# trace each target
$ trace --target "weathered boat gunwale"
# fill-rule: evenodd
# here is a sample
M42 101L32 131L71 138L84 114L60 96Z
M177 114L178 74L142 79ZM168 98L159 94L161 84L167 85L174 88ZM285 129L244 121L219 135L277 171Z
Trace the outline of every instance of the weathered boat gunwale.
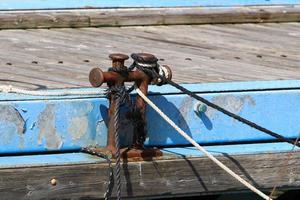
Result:
M195 195L222 194L247 191L242 185L227 174L208 159L204 157L193 157L181 158L176 156L172 159L168 159L148 161L124 162L122 166L122 196L130 198L146 198L158 196L163 197L172 197L186 195ZM0 194L7 199L41 199L45 198L49 199L64 198L80 199L84 198L99 199L102 197L105 191L108 177L107 170L107 164L103 163L91 164L64 165L0 169L1 180L0 185ZM300 159L300 152L278 152L276 153L269 153L238 155L230 155L218 156L216 157L240 175L262 190L268 193L276 184L279 190L299 189L300 184L299 169L297 164ZM51 179L56 179L57 185L51 185L50 183ZM293 159L287 160L288 157Z
M6 148L0 148L0 154L34 152L38 153L56 151L74 151L86 146L93 146L102 147L106 145L108 116L107 117L108 102L102 91L101 95L73 96L27 96L16 94L0 95L0 109L3 114L0 119L2 139L0 145ZM202 97L213 102L218 105L270 129L288 138L294 138L298 136L299 125L297 121L300 114L294 107L299 107L298 101L300 94L299 81L265 81L252 83L254 85L250 91L251 82L229 83L221 85L217 83L183 85L194 92L201 93ZM206 112L201 114L195 112L194 108L198 101L194 100L185 94L176 90L170 86L151 86L149 92L149 96L170 118L178 123L195 141L206 145L211 144L246 143L276 141L273 137L246 126L208 107ZM150 146L180 146L189 144L156 114L152 109L148 108L146 112L147 118L152 120L147 124L148 136L144 144ZM122 130L120 134L122 146L130 144L132 136L132 124L127 117L122 117L120 124ZM95 89L71 89L79 92L95 91ZM53 90L57 93L59 91L64 92L65 90ZM265 117L269 115L278 117ZM289 109L290 113L284 113ZM136 98L134 93L132 99ZM278 112L283 114L277 116ZM165 134L156 134L161 132Z
M274 22L296 22L300 21L300 5L281 5L265 6L247 6L225 7L193 7L149 8L118 8L96 9L76 9L54 10L42 10L6 11L0 11L0 29L24 29L47 28L81 28L85 27L126 26L151 25L169 25L192 24L214 24L237 23L251 23Z

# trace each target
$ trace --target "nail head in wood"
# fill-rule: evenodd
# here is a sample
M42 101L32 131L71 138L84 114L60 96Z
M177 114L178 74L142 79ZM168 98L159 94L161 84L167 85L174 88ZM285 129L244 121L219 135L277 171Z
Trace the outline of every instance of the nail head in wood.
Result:
M57 180L53 178L53 179L50 180L51 185L54 186L57 184Z

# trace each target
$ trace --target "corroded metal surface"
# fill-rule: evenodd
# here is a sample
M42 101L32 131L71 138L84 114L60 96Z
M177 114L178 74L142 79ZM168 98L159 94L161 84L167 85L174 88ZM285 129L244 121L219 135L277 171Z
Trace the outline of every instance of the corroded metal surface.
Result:
M119 155L117 148L119 148L119 141L116 141L119 136L119 132L116 132L116 126L119 126L119 121L116 121L115 117L116 113L120 109L117 103L116 95L113 90L117 89L119 87L124 87L124 82L129 81L133 81L138 88L147 96L148 90L148 85L155 79L138 68L134 71L128 68L124 65L124 61L130 58L126 55L118 53L114 54L110 54L109 56L112 60L112 68L110 68L108 72L104 73L98 68L94 68L90 73L89 80L94 87L100 87L105 81L109 88L109 103L108 118L109 116L108 125L108 133L107 146L103 149L98 150L107 153L108 151L112 153L113 157L116 157L117 153ZM150 157L163 155L158 149L145 149L144 144L147 135L145 111L146 109L146 104L143 99L138 96L136 98L135 105L129 114L133 125L133 139L130 148L123 150L121 154L123 158L134 157ZM135 62L148 65L154 64L158 66L157 62L158 60L154 55L145 53L140 53L138 54L132 54L131 56ZM166 69L170 71L170 68ZM122 96L117 98L123 98ZM117 139L115 135L118 135Z

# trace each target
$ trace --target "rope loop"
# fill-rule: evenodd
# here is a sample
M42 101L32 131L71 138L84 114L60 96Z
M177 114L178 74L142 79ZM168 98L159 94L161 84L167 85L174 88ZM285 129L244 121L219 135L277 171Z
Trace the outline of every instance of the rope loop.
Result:
M121 106L125 104L131 105L131 99L128 91L124 85L120 86L114 85L112 86L111 86L106 90L106 94L107 98L109 98L113 97L115 101L116 100L118 99L120 107Z
M159 86L163 85L167 83L166 78L168 76L168 72L161 66L157 63L153 63L149 64L141 63L134 61L134 63L128 68L131 70L133 70L135 68L139 70L144 72L146 74L153 80L151 84L155 84Z
M108 69L108 71L113 72L119 73L121 76L126 77L129 75L129 72L132 71L124 67L112 67Z

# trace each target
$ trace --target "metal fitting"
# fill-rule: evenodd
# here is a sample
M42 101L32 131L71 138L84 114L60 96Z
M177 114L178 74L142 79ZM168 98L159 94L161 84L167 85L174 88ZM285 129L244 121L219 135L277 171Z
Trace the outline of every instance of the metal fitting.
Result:
M159 86L164 84L164 80L163 82L162 77L166 78L166 79L171 80L172 76L172 72L169 66L165 65L162 65L162 66L158 64L158 60L154 55L147 53L135 53L130 56L133 58L135 64L143 68L151 71L152 69L153 71L153 72L157 74L161 77L155 77L156 76L151 77L151 84L159 85Z
M207 105L200 102L196 102L194 105L194 111L196 114L205 113L207 110Z
M145 67L153 68L151 67L157 67L157 63L158 59L153 55L148 53L134 53L132 54L131 55L132 59L139 65Z
M129 59L129 56L125 55L126 54L115 53L114 54L110 54L109 57L112 61L112 67L119 67L121 68L125 67L124 62L125 64L125 60Z

